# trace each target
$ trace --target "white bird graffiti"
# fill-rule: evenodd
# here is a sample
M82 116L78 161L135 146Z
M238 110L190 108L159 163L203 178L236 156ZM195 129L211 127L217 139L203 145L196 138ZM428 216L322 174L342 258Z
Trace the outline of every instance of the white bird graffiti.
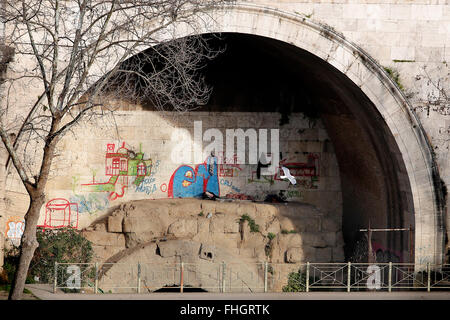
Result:
M284 173L285 174L279 177L282 179L287 179L294 185L296 184L296 180L294 176L291 175L289 169L285 167L282 167L282 169Z

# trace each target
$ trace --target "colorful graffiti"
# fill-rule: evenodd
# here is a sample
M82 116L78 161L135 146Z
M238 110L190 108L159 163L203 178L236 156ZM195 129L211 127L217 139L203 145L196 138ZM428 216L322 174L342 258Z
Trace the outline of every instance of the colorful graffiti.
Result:
M148 195L155 193L158 190L157 185L155 182L157 178L154 178L155 174L158 172L161 161L157 160L154 164L150 175L146 178L135 188L135 192L140 192L145 193Z
M162 160L156 160L153 166L152 165L152 169L151 172L149 176L153 176L157 173L158 173L160 167L161 161Z
M86 213L92 214L98 211L102 211L107 209L109 205L110 201L108 195L91 193L86 196L84 195L75 195L70 197L70 203L78 203L78 212L83 213L88 212Z
M144 154L141 150L137 153L125 147L125 142L123 142L121 147L115 152L115 144L107 144L107 148L105 158L105 174L110 177L108 182L99 183L95 182L95 174L92 183L82 184L83 191L94 192L108 192L111 201L124 196L126 188L129 186L129 177L136 177L133 182L138 187L144 180L146 176L150 176L152 171L152 159L144 159Z
M233 182L222 178L221 180L220 178L220 184L225 186L231 188L234 192L239 193L241 192L241 189L236 186L233 185Z
M21 241L25 226L25 222L23 218L17 217L9 217L6 223L6 225L5 238L9 239L14 246L19 246Z
M273 178L273 176L268 176L264 175L262 176L258 179L256 175L256 171L252 171L252 177L248 179L248 183L255 183L268 184L273 185L275 182Z
M152 177L148 178L145 178L142 182L141 184L136 187L135 192L140 192L145 193L148 195L152 194L158 190L157 186L155 183L155 181L156 179Z
M288 168L291 174L296 177L318 177L320 172L320 168L319 163L320 156L316 153L310 153L307 157L307 163L293 162L287 162L287 158L280 161L279 166L275 175L273 179L283 181L280 177L284 175L282 170L282 166Z
M44 229L51 228L49 229L54 229L67 227L78 228L79 212L77 203L70 203L67 199L61 198L56 198L47 202L45 209L45 217L43 225L38 225L38 227L42 227Z
M202 196L204 192L209 192L219 197L220 193L218 174L218 168L217 157L209 156L204 163L196 166L195 169L187 165L183 165L176 169L170 179L168 187L168 197L173 198L182 197L180 198L189 197L198 197Z
M240 165L236 162L238 162L237 154L234 154L230 162L226 157L225 158L224 152L219 152L218 156L219 170L219 174L217 174L221 177L237 177L242 169Z
M285 167L289 169L291 175L295 177L298 186L307 189L318 189L318 187L315 183L319 181L320 171L320 155L317 153L308 153L306 162L289 162L286 158L280 161L275 174L272 176L258 175L258 170L251 172L251 179L248 179L248 183L266 183L272 185L277 181L287 181L281 178L284 174L282 167Z
M299 190L293 189L290 189L286 190L280 190L280 197L284 199L297 198L303 198L304 196L303 192Z

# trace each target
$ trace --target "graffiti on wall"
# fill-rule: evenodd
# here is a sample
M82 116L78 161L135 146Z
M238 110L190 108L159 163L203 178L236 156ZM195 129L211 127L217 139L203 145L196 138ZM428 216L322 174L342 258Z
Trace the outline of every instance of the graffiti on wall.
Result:
M238 159L237 154L234 154L232 159L227 159L224 154L224 152L219 152L218 157L219 169L219 173L217 174L221 177L238 177L240 172L243 168L238 163Z
M213 156L208 156L204 163L197 165L195 169L187 165L183 165L177 168L170 178L168 189L168 197L172 198L197 197L202 196L204 192L209 192L219 197L220 193L218 174L218 164L217 157Z
M320 157L318 153L309 153L306 162L290 162L286 159L281 160L279 166L273 180L285 181L280 177L284 175L281 167L285 167L289 169L291 175L297 179L297 184L302 187L306 189L317 189L318 187L315 183L319 181L320 173Z
M274 177L275 180L283 181L284 180L280 177L284 175L282 170L282 166L288 168L292 176L297 177L319 177L320 169L319 161L320 157L318 153L310 153L307 157L307 162L301 163L303 162L290 162L286 159L281 160L278 168L276 173Z
M5 238L6 238L11 241L11 243L15 246L19 246L21 241L25 226L25 222L23 218L12 216L14 217L9 217L6 223L6 225Z
M291 175L295 177L297 181L297 185L305 189L318 189L317 182L319 181L320 173L320 155L317 153L308 153L306 162L295 162L284 159L280 161L275 174L271 176L258 175L257 170L251 172L251 179L248 179L248 183L263 183L273 185L277 181L286 181L280 177L284 175L282 167L285 167L289 169Z
M241 189L234 185L232 181L223 178L221 179L220 180L220 184L226 187L232 188L231 189L231 190L237 193L240 193L241 191Z
M376 242L372 242L372 249L375 255L376 259L376 261L380 263L384 262L388 262L399 263L403 262L401 256L403 255L399 252L384 248L382 245Z
M78 228L79 212L77 203L70 203L67 199L61 198L56 198L47 202L45 209L45 217L43 225L38 225L38 227L42 227L44 229L55 229L67 227Z
M91 183L82 184L83 191L94 192L108 192L111 201L124 196L125 190L129 187L130 177L135 177L133 184L138 187L144 180L146 176L150 176L152 169L152 159L144 159L144 154L141 150L137 153L125 147L125 142L123 142L121 147L115 150L115 144L107 144L107 148L105 156L105 175L110 177L108 182L95 182L95 175Z
M158 173L161 161L157 160L153 165L150 175L143 180L140 184L136 186L135 191L135 192L139 192L144 193L148 195L154 194L158 189L156 182L155 174Z
M99 194L91 193L87 195L79 195L77 194L70 197L70 202L78 204L78 213L87 213L92 214L98 211L102 211L107 209L109 205L110 201L108 195L104 194Z
M135 192L139 192L144 193L148 195L155 193L158 189L156 183L155 184L156 179L152 177L148 178L145 178L142 182L141 184L136 187Z
M124 196L126 190L131 185L135 185L135 191L150 194L156 191L155 178L151 177L158 171L160 160L156 161L154 168L151 159L145 159L143 151L135 152L125 147L124 141L121 146L116 151L115 144L107 144L105 159L105 175L110 177L107 182L100 182L96 181L97 169L91 169L92 179L90 183L81 184L81 191L90 192L87 194L78 194L78 188L80 180L79 176L72 176L72 185L71 187L74 195L70 196L70 201L62 198L54 199L47 203L45 222L41 227L46 228L60 228L68 225L77 227L78 223L78 214L83 213L87 213L92 214L98 211L105 211L109 206L111 201Z
M303 192L299 190L293 189L290 189L286 190L280 190L279 194L282 199L286 199L286 200L294 198L303 198L304 196Z
M269 176L263 175L258 178L257 175L257 171L252 171L252 175L251 178L248 179L248 183L255 183L268 184L273 185L275 182L273 178L273 176Z

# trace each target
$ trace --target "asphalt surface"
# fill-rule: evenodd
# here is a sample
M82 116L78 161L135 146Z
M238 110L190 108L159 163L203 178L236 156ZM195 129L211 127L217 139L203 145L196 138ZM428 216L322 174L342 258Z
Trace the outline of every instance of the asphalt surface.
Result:
M117 293L111 294L64 293L60 289L54 294L51 285L41 284L29 284L25 287L32 292L36 297L42 300L450 300L450 291L433 291L435 292L417 291L389 292L321 292L279 293L210 293L206 292L166 293L143 293L139 294L135 293L121 294Z

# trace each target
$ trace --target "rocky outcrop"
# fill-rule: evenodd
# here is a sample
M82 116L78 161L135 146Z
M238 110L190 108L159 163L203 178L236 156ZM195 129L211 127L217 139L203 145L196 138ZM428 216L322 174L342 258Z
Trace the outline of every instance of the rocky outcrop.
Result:
M155 270L160 270L164 275L164 265L175 269L179 262L185 262L193 275L184 279L192 285L209 286L211 291L219 290L220 272L217 268L223 263L233 266L233 271L240 276L237 285L250 290L261 287L261 267L263 262L271 262L274 269L270 276L275 277L278 266L309 262L343 262L343 239L339 220L328 216L313 206L300 203L269 204L235 200L226 202L194 199L162 199L135 201L118 206L110 215L94 223L82 232L92 242L97 260L103 262L121 262L117 265L109 265L108 270L101 273L106 280L127 282L126 274L118 272L125 261L127 266L151 265L153 269L143 268L147 271L142 273L148 288L156 289L160 286L169 285L178 279L168 280L155 276ZM107 274L122 274L113 278Z

